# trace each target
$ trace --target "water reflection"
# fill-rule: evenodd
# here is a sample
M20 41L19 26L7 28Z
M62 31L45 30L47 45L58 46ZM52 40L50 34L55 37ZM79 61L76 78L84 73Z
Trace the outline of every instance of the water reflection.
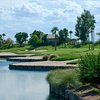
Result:
M47 97L49 93L49 88L48 84L45 79L47 74L47 72L36 72L20 71L12 71L8 70L8 64L11 63L11 62L8 63L8 62L4 60L5 61L0 61L0 100L46 100Z

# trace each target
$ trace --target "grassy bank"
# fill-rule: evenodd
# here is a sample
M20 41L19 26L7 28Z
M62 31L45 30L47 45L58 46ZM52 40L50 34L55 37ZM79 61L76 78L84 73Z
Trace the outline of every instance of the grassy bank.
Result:
M70 90L75 90L73 91L84 97L86 97L90 98L86 100L91 100L91 96L89 95L93 95L94 100L98 100L100 99L96 99L96 96L100 98L100 53L99 53L96 55L92 53L88 54L87 54L81 57L79 61L71 62L68 64L79 64L79 69L75 70L77 69L63 70L58 70L50 72L47 77L47 82L48 80L49 84L55 87L58 87L59 90L59 87L64 87Z
M54 55L58 55L58 57L51 59L56 61L71 60L80 58L80 56L85 54L88 53L92 53L97 54L100 49L98 45L97 47L96 45L95 50L91 51L93 50L89 51L88 49L88 45L83 46L79 48L78 48L71 46L69 46L65 47L61 45L57 47L57 51L54 50L54 47L50 46L44 46L36 48L35 51L29 50L32 48L30 46L20 47L15 47L10 49L0 50L0 52L11 52L19 54L31 54L35 55L33 54L38 55L49 55L53 54Z
M78 79L78 70L72 69L74 70L70 69L68 70L57 70L49 72L48 77L47 75L47 80L49 83L50 84L57 87L63 87L72 88L76 88L80 86L81 85Z

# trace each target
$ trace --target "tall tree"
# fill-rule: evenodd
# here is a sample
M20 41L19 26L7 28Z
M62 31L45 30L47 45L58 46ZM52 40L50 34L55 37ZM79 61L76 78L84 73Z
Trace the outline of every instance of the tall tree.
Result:
M71 45L71 40L73 31L69 31L70 37L70 43Z
M64 28L63 31L65 38L65 48L66 46L68 35L68 29Z
M33 34L29 40L29 43L31 46L36 48L36 47L40 46L40 45L42 42L41 38L40 40L39 38L35 33L34 36Z
M41 45L46 45L47 43L47 34L44 34L43 32L35 30L36 31L32 31L34 32L30 34L29 44L34 47L37 47Z
M83 43L87 42L89 38L89 32L90 34L92 30L93 31L95 27L95 22L96 24L94 16L87 10L84 10L84 11L79 18L78 16L77 19L77 23L75 27L76 32L75 33L76 36L79 37L79 38L82 42ZM94 28L93 29L93 27L94 27Z
M44 34L42 38L42 45L45 45L43 46L47 45L47 35L49 34Z
M4 32L2 35L3 37L7 35L5 34Z
M59 42L60 44L64 44L65 42L65 36L62 29L59 31Z
M20 33L16 33L15 37L17 42L18 42L20 46L23 46L24 43L27 39L28 38L28 34L25 32L18 32Z
M4 36L6 36L4 33L2 34L0 34L0 48L2 48L4 41Z
M69 31L70 37L71 40L72 36L73 31Z
M53 35L54 33L55 37L55 52L57 49L56 47L57 43L57 32L59 31L58 27L53 27L51 31Z
M31 34L30 35L30 36L37 35L40 40L43 36L44 34L44 33L40 31L34 30L35 31Z

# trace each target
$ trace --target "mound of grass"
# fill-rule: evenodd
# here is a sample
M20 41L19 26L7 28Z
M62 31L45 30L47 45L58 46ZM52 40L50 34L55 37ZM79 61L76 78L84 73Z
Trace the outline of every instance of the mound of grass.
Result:
M68 55L64 56L60 56L52 59L54 61L63 61L68 60L72 60L80 58L80 56L78 55Z
M93 93L100 95L100 89L94 88L90 91Z
M47 75L47 80L49 83L50 84L57 87L61 87L72 88L70 89L74 88L74 89L79 87L80 86L80 82L78 80L78 70L76 73L76 70L68 69L70 70L57 70L49 72L48 77Z
M47 61L49 59L49 55L44 55L42 58L43 61Z
M49 60L51 60L58 57L59 56L52 54L54 55L50 55L49 58Z

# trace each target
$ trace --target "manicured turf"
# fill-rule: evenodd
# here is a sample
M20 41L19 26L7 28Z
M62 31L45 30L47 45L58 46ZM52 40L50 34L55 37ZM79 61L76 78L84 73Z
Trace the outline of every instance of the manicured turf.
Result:
M54 50L54 47L50 46L43 46L35 49L36 52L30 50L30 46L20 47L12 48L10 49L0 50L0 52L11 52L19 54L31 54L35 55L33 54L38 55L49 55L53 54L58 55L58 57L51 59L53 60L57 61L56 60L60 61L67 60L71 60L79 58L81 58L79 57L87 53L91 53L98 54L96 53L100 52L100 48L98 44L95 48L95 50L91 51L93 50L89 51L88 49L88 45L85 45L80 48L76 48L72 46L69 46L65 47L61 45L57 47L57 51Z

